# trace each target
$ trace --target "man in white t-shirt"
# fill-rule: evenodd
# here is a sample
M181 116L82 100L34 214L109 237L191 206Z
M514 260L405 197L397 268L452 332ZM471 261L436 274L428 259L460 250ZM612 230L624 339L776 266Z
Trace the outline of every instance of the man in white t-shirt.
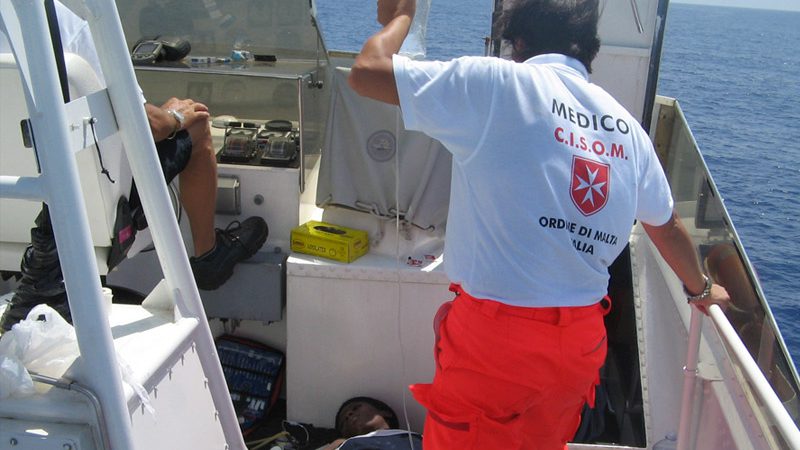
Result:
M161 106L145 103L145 109L165 179L168 184L180 173L180 199L189 219L195 256L189 259L199 289L210 290L216 289L229 279L236 264L256 253L266 240L268 230L266 222L261 217L251 217L241 222L236 221L224 230L214 228L214 222L217 173L216 158L211 139L208 108L202 103L189 99L171 98ZM94 70L101 84L105 86L104 77L88 23L58 1L54 2L63 52L76 54L85 60ZM0 319L0 329L6 330L25 317L34 304L15 297ZM10 53L11 49L5 33L0 32L0 53ZM146 224L142 213L136 228L144 228ZM133 206L138 206L138 196L135 191L132 196ZM59 308L67 316L69 308Z
M503 38L513 45L513 61L482 57L466 57L447 62L415 61L396 55L407 33L416 8L413 0L378 0L378 20L384 27L366 42L351 71L349 83L359 94L401 107L405 127L438 138L453 155L452 185L445 250L445 267L457 299L442 306L436 317L436 372L433 383L412 385L413 396L429 410L424 431L426 449L515 448L563 448L576 431L584 402L593 403L594 386L607 351L603 317L607 307L608 268L626 245L634 220L641 220L648 235L684 284L691 302L700 307L728 302L727 292L703 276L694 246L674 212L670 189L647 134L630 114L603 89L587 81L597 50L598 0L520 0L498 19Z

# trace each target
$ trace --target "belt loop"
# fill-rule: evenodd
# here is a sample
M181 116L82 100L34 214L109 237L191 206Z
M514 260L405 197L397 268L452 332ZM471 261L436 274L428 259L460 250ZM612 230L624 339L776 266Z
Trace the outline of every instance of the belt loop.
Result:
M562 327L570 325L572 322L573 316L572 312L569 308L565 307L558 307L557 310L559 316L558 319L558 326L562 326Z
M456 296L460 296L463 291L460 285L461 284L454 283L450 283L449 287L449 291L453 292Z
M600 302L600 306L604 316L608 315L611 310L612 306L612 300L610 296L606 295Z

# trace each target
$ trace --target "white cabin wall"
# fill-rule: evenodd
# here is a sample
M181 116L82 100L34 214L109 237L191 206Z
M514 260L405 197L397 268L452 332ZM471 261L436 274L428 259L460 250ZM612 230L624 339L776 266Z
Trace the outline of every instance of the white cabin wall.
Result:
M601 48L597 58L593 64L593 72L590 76L591 81L603 87L625 106L637 120L642 121L647 92L647 82L654 36L660 24L657 15L659 0L651 0L619 1L615 0L602 2L599 29ZM638 23L634 8L634 3L638 12Z
M601 85L605 89L630 112L633 117L638 121L642 119L645 100L646 81L649 68L649 50L635 48L604 46L593 64L593 72L590 76L590 82Z
M335 413L344 401L355 396L371 396L385 401L402 417L406 405L412 429L421 432L425 411L410 395L407 386L412 383L431 382L434 373L432 320L440 304L452 299L447 278L439 268L430 271L404 267L398 272L392 258L369 254L349 265L321 262L298 254L290 258L288 270L287 328L288 334L287 361L287 419L313 423L318 426L332 427Z
M649 241L641 227L637 225L631 238L631 247L636 310L643 397L647 441L651 443L660 440L670 433L677 433L681 399L681 391L687 344L687 327L683 323L674 301L668 296L669 290L663 274L656 261Z

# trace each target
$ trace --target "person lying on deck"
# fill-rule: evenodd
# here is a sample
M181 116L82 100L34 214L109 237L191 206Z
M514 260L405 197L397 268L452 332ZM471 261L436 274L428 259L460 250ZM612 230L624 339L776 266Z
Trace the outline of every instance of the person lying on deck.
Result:
M319 450L329 450L388 449L404 450L411 449L422 450L422 442L420 434L399 429L399 421L397 415L388 405L381 401L370 397L354 397L344 402L339 409L335 418L335 428L341 437Z

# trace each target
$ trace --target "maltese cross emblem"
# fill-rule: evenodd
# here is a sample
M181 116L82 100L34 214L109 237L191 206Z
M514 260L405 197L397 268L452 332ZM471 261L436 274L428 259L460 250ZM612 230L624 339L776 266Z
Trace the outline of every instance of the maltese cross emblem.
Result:
M589 216L598 212L606 205L608 198L610 175L610 165L601 163L573 155L570 195L573 202L580 212L585 216Z

